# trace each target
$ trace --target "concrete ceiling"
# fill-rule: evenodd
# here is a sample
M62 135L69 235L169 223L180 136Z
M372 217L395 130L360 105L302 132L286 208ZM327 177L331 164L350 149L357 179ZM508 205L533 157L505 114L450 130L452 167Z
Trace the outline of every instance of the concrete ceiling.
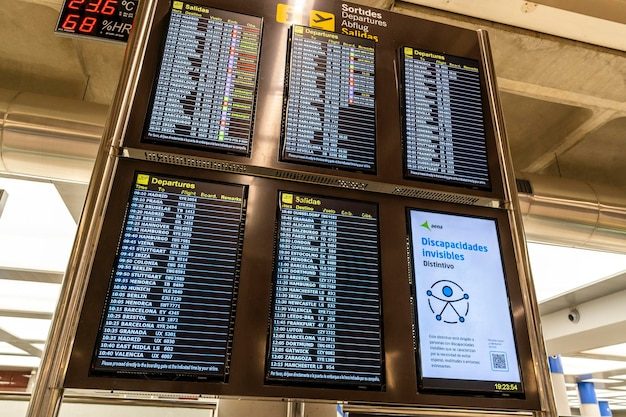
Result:
M517 172L551 175L576 180L613 186L626 192L626 52L593 45L413 4L388 0L355 2L464 27L488 29L490 36L498 81L514 166ZM33 93L76 100L91 104L111 105L125 50L124 44L103 43L60 36L53 33L62 0L15 0L4 4L0 16L0 89ZM75 216L84 196L84 185L58 184ZM574 336L568 334L568 351L577 352ZM626 333L612 338L611 342L626 342Z
M54 31L62 3L62 0L22 1L18 0L6 5L0 15L0 58L0 87L12 90L82 100L93 103L110 104L116 87L124 54L125 46L120 44L76 40L72 38L55 35Z

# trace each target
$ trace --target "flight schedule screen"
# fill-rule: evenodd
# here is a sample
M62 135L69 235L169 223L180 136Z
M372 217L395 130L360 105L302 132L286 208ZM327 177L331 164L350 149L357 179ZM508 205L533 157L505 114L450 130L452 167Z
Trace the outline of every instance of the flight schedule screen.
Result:
M181 1L173 1L160 68L153 94L153 101L146 134L148 140L175 145L183 145L245 154L249 153L255 101L262 19L249 16L196 5Z
M405 162L407 176L419 179L453 183L458 185L481 188L490 188L478 61L405 47L401 51L401 62L403 85Z
M244 187L177 178L147 173L137 173L127 209L125 221L109 288L108 295L91 370L96 373L161 375L176 377L182 375L223 378L226 372L233 321L233 300L237 286L243 217Z
M344 200L286 192L281 192L279 198L279 216L276 264L266 379L270 382L295 383L314 385L338 385L379 389L383 384L383 364L378 223L377 204Z
M375 85L375 42L307 27L293 26L291 31L290 58L288 68L288 80L283 138L282 159L289 161L309 163L334 168L340 168L374 173L376 166Z

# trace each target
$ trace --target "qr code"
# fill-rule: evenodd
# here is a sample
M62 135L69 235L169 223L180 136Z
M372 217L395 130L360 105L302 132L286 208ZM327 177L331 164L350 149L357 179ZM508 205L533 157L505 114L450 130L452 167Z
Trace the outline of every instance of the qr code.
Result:
M508 364L507 357L505 352L490 352L491 356L491 360L492 370L497 371L508 371Z

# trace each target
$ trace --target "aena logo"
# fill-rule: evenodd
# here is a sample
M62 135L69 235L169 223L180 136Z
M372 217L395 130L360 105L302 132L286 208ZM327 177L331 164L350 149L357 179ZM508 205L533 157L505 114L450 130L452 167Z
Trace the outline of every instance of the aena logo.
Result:
M443 226L441 225L429 225L428 221L425 221L424 223L419 226L423 227L431 232L432 230L433 229L443 229Z

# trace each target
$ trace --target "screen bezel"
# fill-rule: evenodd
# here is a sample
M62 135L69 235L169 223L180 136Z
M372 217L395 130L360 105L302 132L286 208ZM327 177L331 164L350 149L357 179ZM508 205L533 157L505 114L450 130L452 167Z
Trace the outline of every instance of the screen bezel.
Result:
M412 314L414 326L414 347L415 351L418 381L418 391L423 392L458 394L464 393L471 395L475 394L496 397L504 397L525 398L525 387L516 328L512 309L511 292L515 292L515 284L507 274L503 255L502 228L500 224L501 220L492 216L461 214L447 211L420 209L413 207L406 207L407 226L409 275L411 287ZM506 304L509 308L511 328L517 362L517 367L520 381L513 382L474 380L460 378L456 379L424 377L422 354L420 347L420 330L417 308L417 279L415 269L413 228L420 225L412 225L411 212L429 213L491 221L494 223L495 237L498 242L498 254L507 297ZM508 387L519 386L519 389L511 390L499 390L495 388L496 383Z
M493 170L493 159L496 154L490 145L494 141L489 139L489 125L488 121L489 111L485 111L490 107L485 95L484 67L481 60L474 58L463 57L416 47L409 45L404 45L399 48L397 53L398 59L399 100L400 108L402 142L403 162L403 169L404 177L410 180L443 185L449 185L463 189L474 190L492 191L494 179L498 177L498 172ZM406 109L405 62L406 58L404 52L405 47L419 50L423 52L441 55L460 61L465 61L478 67L479 86L481 94L481 109L483 116L482 124L484 139L483 147L485 151L486 165L488 180L486 184L474 184L458 180L448 179L440 179L418 174L412 173L408 166L407 120Z
M259 40L257 64L255 79L255 84L246 150L239 150L226 147L222 147L212 144L195 144L173 139L168 139L156 138L150 134L149 126L151 121L159 78L164 59L164 54L172 13L173 7L170 7L163 24L165 25L165 31L162 37L159 53L160 57L156 63L156 71L151 89L145 117L145 123L143 127L143 133L140 141L143 143L149 143L160 144L167 147L176 147L200 150L200 151L222 153L246 156L249 156L252 148L252 142L257 101L260 66L261 64L260 55L263 36L263 18L232 11L225 9L216 9L221 13L237 15L244 15L246 18L259 20ZM184 0L184 4L201 5L200 3L193 1Z
M373 152L374 160L371 168L362 168L332 163L317 162L288 156L286 148L287 144L287 124L289 116L289 109L291 82L291 69L293 57L294 27L307 27L293 24L289 30L289 35L287 53L287 60L285 72L285 85L281 135L280 154L280 160L285 162L315 166L321 168L326 168L343 171L347 171L360 172L368 174L376 174L377 170L377 138L378 134L377 127L377 109L376 100L374 103L374 131ZM376 68L376 42L352 36L336 33L342 39L351 38L357 43L374 48L374 68ZM376 98L376 78L374 74L374 95ZM313 29L316 31L332 33L321 29Z
M304 195L314 199L327 199L336 201L347 206L351 204L370 205L376 208L376 212L379 213L378 204L367 201L357 201L317 194L295 192L282 189L278 191L277 201L274 240L274 253L271 289L270 309L268 327L268 333L265 363L265 379L268 384L291 385L324 388L338 388L385 391L385 364L384 333L382 314L383 309L382 302L382 281L380 254L380 228L379 215L376 219L377 231L378 283L379 315L380 373L380 383L351 383L339 381L330 381L310 379L296 379L269 377L271 369L271 350L272 344L271 337L274 325L273 320L276 310L276 297L279 261L280 228L282 219L281 214L282 210L280 196L284 193L292 193L300 196Z
M116 272L120 265L119 261L122 250L122 241L125 229L128 225L128 217L132 199L136 188L135 183L138 175L143 174L155 175L151 172L136 170L132 177L136 180L131 183L123 214L123 218L119 230L119 234L113 262L111 266L109 280L95 344L91 359L90 370L90 375L108 377L177 380L186 380L193 381L210 379L224 381L228 381L230 353L234 323L241 256L247 197L247 187L239 184L227 184L222 182L190 180L196 182L210 183L222 186L240 188L242 200L238 224L238 240L235 247L236 253L234 257L235 264L232 279L230 311L228 322L229 327L225 334L226 342L222 372L164 372L127 370L97 366L98 356L98 351L103 342L104 330L116 278ZM118 190L123 189L126 184L117 183L113 186ZM189 179L181 176L172 176L179 181Z

